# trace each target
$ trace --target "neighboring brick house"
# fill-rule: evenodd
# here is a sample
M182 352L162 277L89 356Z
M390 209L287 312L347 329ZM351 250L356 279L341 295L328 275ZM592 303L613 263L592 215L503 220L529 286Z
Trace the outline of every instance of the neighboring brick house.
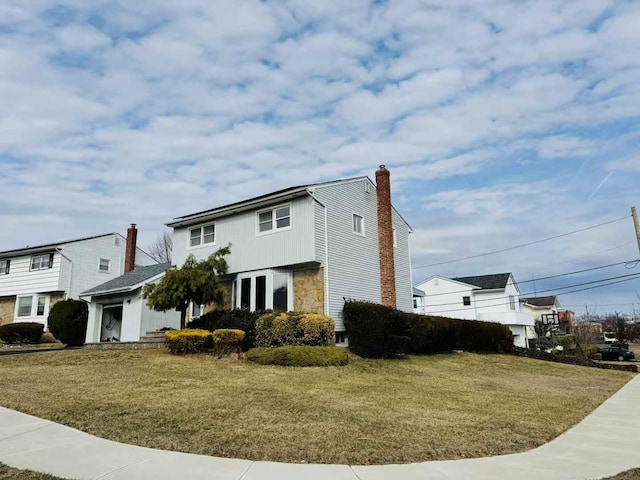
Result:
M120 275L124 272L127 240L117 232L102 235L0 252L0 324L16 322L39 322L46 325L49 310L56 302L68 298L78 299L81 292ZM157 263L148 254L137 248L139 264L148 265Z
M377 186L366 176L290 188L217 208L177 218L166 224L173 229L173 262L180 267L191 253L200 261L219 248L231 244L231 253L228 258L229 274L224 278L228 293L224 308L272 309L293 310L326 313L335 320L338 343L345 341L342 311L345 298L384 303L410 312L412 308L411 265L409 247L411 228L391 204L388 170L383 165L376 173Z
M437 315L454 318L495 322L500 323L510 328L513 334L515 346L528 347L528 340L536 337L534 329L534 320L532 316L520 310L520 292L517 284L511 273L502 273L498 274L451 278L435 275L418 284L414 294L414 313Z

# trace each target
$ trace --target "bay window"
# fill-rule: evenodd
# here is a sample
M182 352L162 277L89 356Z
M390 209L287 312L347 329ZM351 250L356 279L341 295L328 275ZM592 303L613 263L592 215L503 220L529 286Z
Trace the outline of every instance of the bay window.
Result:
M15 317L17 318L32 317L47 317L49 308L50 298L48 295L30 295L26 296L19 296L16 302Z
M292 276L290 272L283 271L265 270L267 271L250 272L239 274L233 283L232 290L232 308L248 309L252 311L272 309L282 311L289 311L293 309L292 282Z

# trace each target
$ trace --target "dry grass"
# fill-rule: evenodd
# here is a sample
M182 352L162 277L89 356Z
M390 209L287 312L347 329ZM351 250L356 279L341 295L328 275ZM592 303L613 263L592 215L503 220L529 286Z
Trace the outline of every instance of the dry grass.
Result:
M259 365L205 356L178 357L159 351L79 351L0 358L0 405L62 423L113 440L157 448L228 457L293 462L369 464L396 463L485 456L523 451L551 440L584 417L631 378L632 374L579 367L502 355L482 355L466 354L417 357L396 361L367 361L356 359L344 367L310 368L289 368Z
M3 464L0 464L0 480L63 480L58 477L26 470L17 469L9 467Z
M603 479L601 480L640 480L640 468L636 469L634 469L626 471L614 476Z

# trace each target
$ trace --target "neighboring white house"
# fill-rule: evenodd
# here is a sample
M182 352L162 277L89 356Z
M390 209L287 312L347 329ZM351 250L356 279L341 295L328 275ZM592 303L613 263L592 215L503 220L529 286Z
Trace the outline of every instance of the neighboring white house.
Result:
M337 342L345 340L342 312L345 298L392 304L405 311L412 311L412 290L409 239L411 228L391 204L388 170L382 166L376 173L377 186L366 176L317 184L294 187L213 209L180 217L168 223L173 229L173 262L180 267L191 253L200 261L224 246L231 244L231 253L228 257L229 274L225 279L228 295L224 307L232 308L296 310L329 314L336 322Z
M520 293L517 285L511 273L500 274L450 278L435 276L429 278L417 285L417 289L425 293L420 302L415 302L414 312L418 313L464 319L496 322L509 327L514 337L514 345L527 348L529 338L535 338L534 325L534 320L532 316L520 311Z
M174 310L163 312L157 312L149 308L141 295L144 285L158 282L171 267L169 263L144 266L136 266L132 271L82 293L81 297L90 302L86 339L86 343L121 341L136 342L147 332L158 330L166 327L180 329L180 313Z
M78 299L81 292L118 276L124 272L127 240L117 232L102 235L0 252L0 324L15 322L38 322L46 324L50 308L58 301L69 298ZM139 263L145 265L157 263L148 254L137 248Z
M522 298L522 311L531 315L535 321L542 321L544 316L557 316L562 309L558 298L555 295L553 296Z

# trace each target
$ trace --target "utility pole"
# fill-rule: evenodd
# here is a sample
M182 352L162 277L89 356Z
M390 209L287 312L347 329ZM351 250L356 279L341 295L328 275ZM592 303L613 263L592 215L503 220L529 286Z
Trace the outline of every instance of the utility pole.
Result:
M632 216L634 224L637 242L638 244L639 254L640 252L640 223L638 219L638 214L635 206L631 207Z

